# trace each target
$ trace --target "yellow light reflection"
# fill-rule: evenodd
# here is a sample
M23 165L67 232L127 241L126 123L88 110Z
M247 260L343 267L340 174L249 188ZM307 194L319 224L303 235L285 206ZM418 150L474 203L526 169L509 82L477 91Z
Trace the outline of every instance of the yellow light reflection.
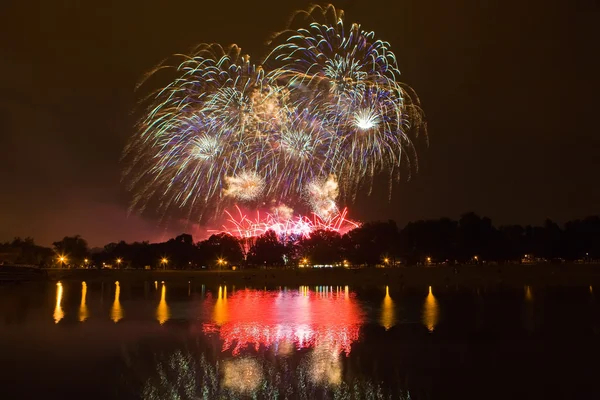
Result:
M56 303L54 312L53 316L56 324L61 320L64 318L64 313L62 309L61 304L63 293L63 287L61 281L56 284L57 286L56 299Z
M224 361L223 365L224 367L223 386L233 391L240 393L247 393L252 392L257 389L263 379L262 369L260 365L256 360L249 358L244 358L240 359Z
M392 299L389 294L389 288L390 287L386 286L386 294L383 300L382 305L381 319L380 322L383 327L388 330L395 325L394 303Z
M525 300L528 302L532 302L533 300L533 294L531 288L532 287L528 285L526 286L525 287Z
M213 319L218 326L223 325L228 319L227 293L227 286L219 286L217 301L215 302L215 306L213 315Z
M433 332L438 322L439 318L439 310L437 301L435 297L432 292L432 288L433 287L429 286L429 293L425 300L422 319L423 323L427 328L431 332Z
M157 308L157 319L161 325L166 322L169 318L170 317L170 313L166 300L166 286L163 281L161 291L161 298L159 304Z
M113 304L111 311L111 318L115 323L122 319L123 317L123 310L119 300L120 296L120 285L118 281L116 281L115 284L116 287L115 292L115 296Z
M79 310L79 320L80 322L84 322L88 317L88 310L86 304L87 289L87 285L85 281L83 282L82 283L82 287L81 302Z
M525 329L531 332L535 331L535 318L534 301L534 297L533 292L531 286L527 285L525 288L525 300L523 313L524 323Z
M307 286L300 286L299 291L302 296L307 297L308 297L310 292L310 288Z

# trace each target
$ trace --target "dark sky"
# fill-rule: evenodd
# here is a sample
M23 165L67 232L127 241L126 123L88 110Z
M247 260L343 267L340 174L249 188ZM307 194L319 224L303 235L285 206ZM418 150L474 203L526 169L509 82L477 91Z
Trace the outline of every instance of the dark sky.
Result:
M469 210L491 217L495 223L541 223L547 216L560 222L600 212L600 130L598 126L600 3L596 0L454 0L346 0L334 4L346 10L347 22L356 21L392 44L404 80L418 92L427 115L431 146L419 146L420 171L411 181L397 185L389 203L385 183L370 197L359 197L350 214L359 221L394 218L401 224L420 218L455 217ZM81 234L94 246L117 240L159 240L186 229L178 223L163 224L127 213L128 195L120 181L122 148L133 130L134 87L144 73L173 53L184 53L201 42L237 43L256 59L263 55L263 43L272 32L282 29L293 10L306 7L308 2L272 0L259 2L132 0L122 1L30 0L4 0L0 7L3 21L0 25L0 241L17 236L32 236L43 245L67 235Z

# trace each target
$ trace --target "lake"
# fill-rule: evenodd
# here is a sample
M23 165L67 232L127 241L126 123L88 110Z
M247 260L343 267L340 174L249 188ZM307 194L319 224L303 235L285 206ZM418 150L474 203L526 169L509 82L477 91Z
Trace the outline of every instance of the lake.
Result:
M472 288L450 286L411 288L388 286L347 287L343 286L246 287L163 281L115 282L83 282L79 279L0 286L0 382L4 398L143 399L251 398L328 399L437 399L460 398L487 399L569 399L600 398L600 384L597 377L600 354L600 314L594 287L509 287L495 286Z

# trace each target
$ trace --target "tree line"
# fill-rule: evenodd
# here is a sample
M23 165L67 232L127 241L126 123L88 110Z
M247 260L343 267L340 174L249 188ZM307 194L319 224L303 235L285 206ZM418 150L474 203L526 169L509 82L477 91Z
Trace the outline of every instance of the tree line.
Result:
M551 262L600 259L600 217L596 216L567 222L562 227L549 219L541 226L510 225L495 227L490 219L473 213L466 213L457 220L446 218L410 222L400 230L394 221L369 222L342 235L332 231L315 231L310 237L296 240L281 240L272 230L256 238L239 239L225 233L215 234L197 243L190 234L183 234L162 243L137 242L131 243L122 242L108 244L101 249L92 252L85 240L78 235L65 237L48 248L36 245L31 238L15 238L12 242L0 243L0 262L55 267L138 268L192 269L270 266L300 266L327 265L368 266L409 264L512 262L540 260Z

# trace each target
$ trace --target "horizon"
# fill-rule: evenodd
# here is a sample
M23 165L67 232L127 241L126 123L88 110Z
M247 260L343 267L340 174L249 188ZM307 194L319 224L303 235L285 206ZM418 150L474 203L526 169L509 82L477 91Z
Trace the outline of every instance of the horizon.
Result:
M62 240L65 237L71 237L78 236L87 241L90 250L101 249L108 244L124 242L128 244L139 243L159 244L164 243L177 237L183 235L191 235L195 244L206 240L214 235L227 234L239 240L244 238L235 235L228 231L216 229L204 229L200 235L198 231L182 231L178 232L174 231L165 232L160 238L148 239L143 238L130 240L123 239L111 240L101 243L93 243L87 240L85 235L78 233L71 233L60 236L47 243L40 242L34 237L30 235L20 236L13 236L4 240L0 239L0 244L9 243L17 239L32 239L36 245L51 248L54 242ZM365 224L372 224L393 222L396 226L399 233L410 224L421 222L426 222L446 220L459 223L461 216L472 214L482 219L490 219L493 228L497 230L504 228L518 226L524 228L544 227L544 222L549 221L557 225L559 229L564 230L567 224L577 221L583 221L593 219L600 219L600 215L590 215L580 218L571 219L563 222L555 221L547 218L537 224L521 224L517 223L499 224L487 216L470 211L462 213L458 218L445 217L422 219L411 221L401 224L392 219L382 220L362 221L354 228L349 229L344 232L337 232L341 236ZM261 236L255 234L254 238Z

